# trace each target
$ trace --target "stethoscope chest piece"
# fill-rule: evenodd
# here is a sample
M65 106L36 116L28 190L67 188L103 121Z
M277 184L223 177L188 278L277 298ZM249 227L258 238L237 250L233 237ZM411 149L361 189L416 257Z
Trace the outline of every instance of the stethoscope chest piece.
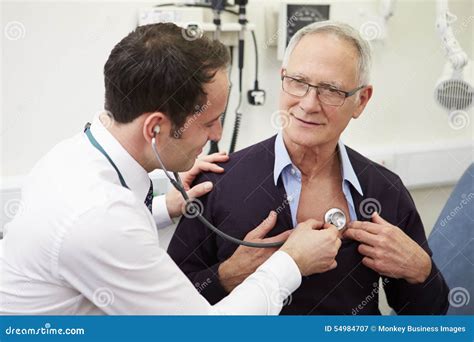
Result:
M340 231L344 229L346 225L346 217L344 213L341 209L337 208L330 208L325 214L324 218L325 222L333 225Z

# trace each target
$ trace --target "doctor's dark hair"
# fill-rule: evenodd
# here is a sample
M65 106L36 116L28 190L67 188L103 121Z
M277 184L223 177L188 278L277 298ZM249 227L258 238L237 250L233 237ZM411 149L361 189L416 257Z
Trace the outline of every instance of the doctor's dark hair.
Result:
M160 111L167 115L174 126L175 130L184 125L186 118L206 102L206 94L203 87L212 80L217 71L227 67L230 59L227 48L219 41L211 40L204 36L200 38L187 36L185 30L171 23L160 23L138 27L124 38L114 47L104 67L105 97L105 109L110 112L118 123L128 123L145 113Z

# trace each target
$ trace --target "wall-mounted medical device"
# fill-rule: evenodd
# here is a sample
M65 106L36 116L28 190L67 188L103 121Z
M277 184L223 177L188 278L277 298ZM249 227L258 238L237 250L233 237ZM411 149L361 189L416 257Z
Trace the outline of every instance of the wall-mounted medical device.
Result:
M452 24L457 20L456 16L449 12L447 0L438 0L437 5L437 14L436 27L441 39L444 51L448 60L445 66L442 74L435 87L435 99L438 104L448 111L450 119L455 119L462 111L466 111L473 107L474 97L474 87L473 62L461 47L455 37L452 28Z
M293 35L300 29L312 23L330 19L330 4L318 3L318 4L306 2L283 1L280 6L278 36L278 59L282 61L285 49Z
M183 28L183 38L192 40L205 34L212 35L213 40L218 40L230 47L231 65L229 69L229 80L232 69L234 47L237 47L238 91L239 98L238 105L235 111L235 121L230 146L228 150L230 154L235 150L242 117L241 109L243 94L243 76L244 60L245 38L247 31L252 34L255 58L255 77L253 89L247 91L247 99L249 104L257 106L265 104L265 91L259 87L258 76L258 48L253 25L248 22L246 14L246 7L249 0L233 0L232 5L225 0L210 0L203 3L188 3L180 2L159 4L153 7L139 10L138 21L138 26L166 22L171 22ZM209 153L219 152L217 142L211 142ZM228 109L226 104L226 108L222 116L222 126L224 126L226 113ZM227 17L225 22L221 16L225 13L233 18Z
M182 5L174 6L159 6L139 9L138 20L138 26L162 22L172 22L177 25L184 28L190 28L192 33L192 27L197 27L205 33L214 36L216 32L219 32L218 39L228 46L238 46L238 33L242 31L242 25L236 21L234 22L222 22L218 27L212 17L216 15L204 7L195 7ZM254 30L254 25L247 22L246 29L250 30Z
M278 8L274 7L274 12L277 17L278 28L269 25L266 32L267 38L267 46L274 46L273 41L277 46L277 56L279 60L283 59L285 49L293 35L301 28L312 23L325 20L341 21L349 24L356 28L358 28L363 38L372 42L378 42L383 41L387 38L389 20L394 15L395 5L395 0L382 0L362 2L319 0L283 0ZM272 13L266 16L267 22L273 24Z

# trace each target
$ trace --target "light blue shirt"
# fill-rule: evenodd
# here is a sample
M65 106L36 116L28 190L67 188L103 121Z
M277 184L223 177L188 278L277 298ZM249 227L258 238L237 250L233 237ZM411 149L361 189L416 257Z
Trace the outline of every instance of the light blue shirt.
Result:
M276 186L280 175L287 194L287 199L289 204L294 227L298 224L296 217L301 191L301 172L292 162L284 143L281 131L277 136L275 142L274 182ZM363 192L348 156L345 146L340 140L338 143L338 149L341 162L341 173L343 177L341 186L349 209L350 221L357 220L357 217L352 196L350 190L349 182L363 197Z

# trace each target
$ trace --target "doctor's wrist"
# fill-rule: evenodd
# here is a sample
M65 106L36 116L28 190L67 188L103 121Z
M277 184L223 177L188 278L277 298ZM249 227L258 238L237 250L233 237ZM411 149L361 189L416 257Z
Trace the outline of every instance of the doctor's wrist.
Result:
M182 215L182 211L184 204L184 200L173 191L169 191L171 192L166 193L165 197L166 203L166 208L171 219L176 218Z

